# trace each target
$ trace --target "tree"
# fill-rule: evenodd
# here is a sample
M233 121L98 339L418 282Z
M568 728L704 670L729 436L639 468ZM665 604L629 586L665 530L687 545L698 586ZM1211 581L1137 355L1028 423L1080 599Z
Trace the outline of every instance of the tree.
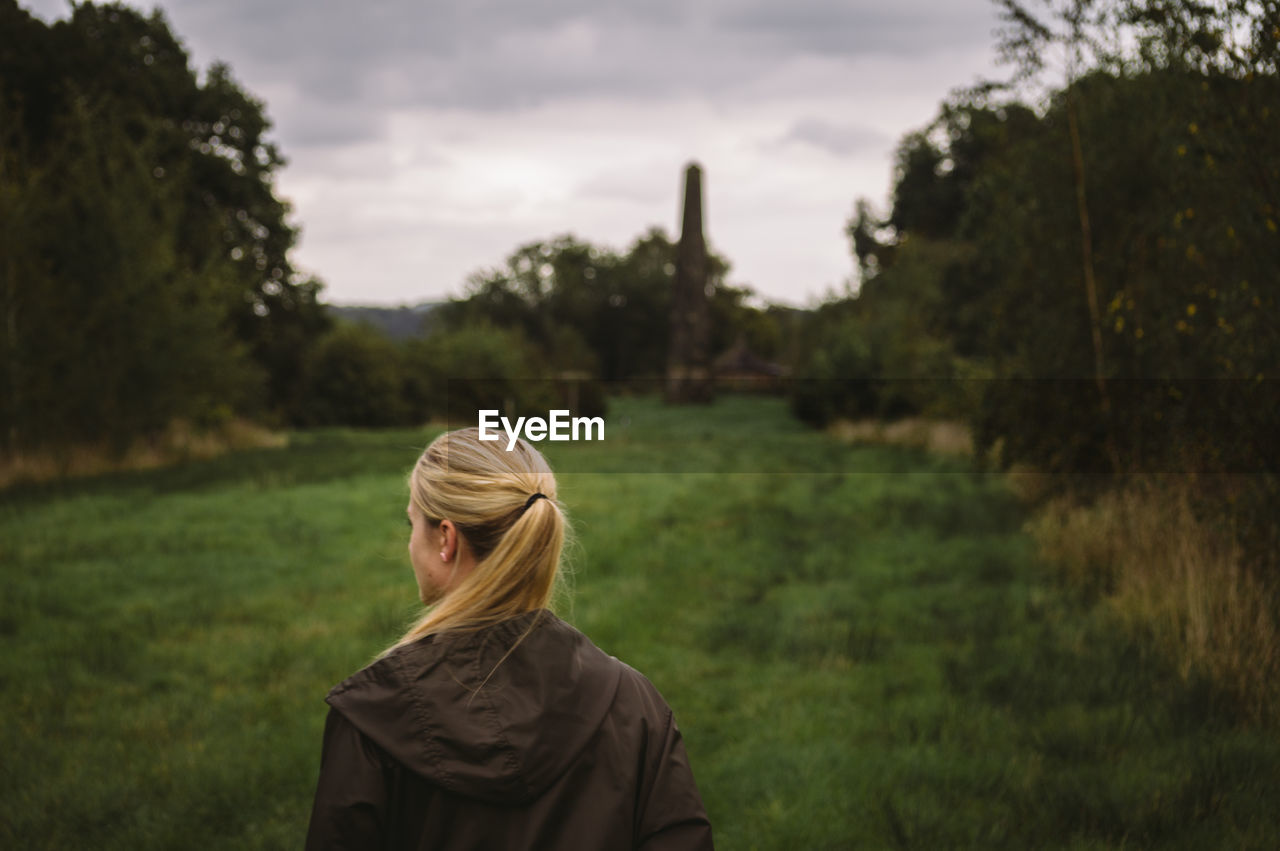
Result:
M306 425L347 425L363 427L383 427L404 424L410 420L409 404L404 391L401 351L391 341L372 327L356 324L342 324L330 331L310 350L302 372L303 398L302 418Z
M560 397L561 383L553 380L541 352L518 329L497 327L483 320L476 320L408 342L405 355L405 390L415 421L437 420L458 424L476 424L479 409L499 409L508 417L540 414L565 403ZM603 415L603 399L591 394L589 404L575 408L574 414Z
M128 134L80 100L57 125L59 142L38 172L18 169L3 175L6 206L23 243L8 245L3 293L8 321L2 333L10 365L3 414L8 424L9 450L105 440L121 449L136 436L158 431L175 419L218 420L254 392L255 374L227 326L224 305L231 278L224 262L194 269L179 250L176 224L183 212L176 182L157 182L151 163L155 145L163 144L163 137Z
M1062 47L1064 55L1064 86L1062 91L1071 155L1075 208L1080 237L1080 267L1085 299L1089 314L1090 339L1093 358L1093 378L1098 394L1101 415L1104 420L1104 440L1112 472L1119 472L1121 462L1112 434L1112 402L1103 350L1093 231L1087 188L1085 155L1082 144L1076 83L1082 69L1092 60L1105 62L1115 55L1107 49L1106 40L1115 18L1112 6L1104 0L1042 0L1048 16L1037 16L1020 0L996 0L1007 27L1001 32L1000 54L1017 65L1015 79L1027 79L1044 70L1047 52L1053 47Z
M275 195L274 176L285 160L267 136L271 126L262 103L241 89L226 64L215 64L199 80L190 67L188 55L159 10L147 16L120 4L76 4L70 18L47 27L27 16L28 50L0 65L0 79L16 104L35 165L56 140L58 120L78 98L91 105L100 120L113 122L135 142L148 135L154 172L161 181L182 174L182 204L177 247L193 268L203 268L214 256L229 258L237 290L224 303L237 335L267 373L270 401L278 408L290 404L305 343L323 331L327 322L317 299L321 284L298 275L288 256L298 231L287 221L289 206ZM12 0L4 0L6 17L17 17Z
M24 238L8 237L4 287L5 343L10 356L3 403L11 449L39 434L41 441L88 439L110 432L118 443L132 429L157 429L159 418L205 410L288 410L296 403L299 369L306 347L326 326L315 281L301 279L287 260L297 232L287 222L288 206L274 195L274 174L284 160L266 137L269 126L262 104L241 89L225 66L213 66L201 82L189 66L187 54L158 11L148 17L121 5L77 4L69 19L46 27L9 0L0 0L0 21L8 37L0 47L0 156L6 208L0 214ZM127 387L104 377L109 364L133 364ZM68 407L73 389L85 402L98 397L108 407L74 412ZM59 387L67 399L36 409L37 399L45 387ZM166 402L167 376L180 376L191 388ZM222 366L195 369L196 353L218 351ZM32 428L35 417L51 422L57 410L65 417L61 428ZM93 395L109 386L121 391L110 397Z
M472 275L466 296L439 308L435 325L445 328L477 322L517 331L542 352L542 359L551 375L567 372L586 372L609 382L661 377L665 369L668 317L675 263L675 245L660 228L652 228L635 240L624 255L585 243L568 234L520 246L508 256L503 266ZM770 336L758 326L768 321L763 311L748 306L749 288L728 286L725 281L729 267L726 260L713 252L709 254L708 275L712 291L712 343L725 348L749 328L761 340Z
M980 398L960 396L981 447L1005 463L1026 462L1076 483L1101 481L1091 474L1180 471L1252 474L1198 479L1199 510L1226 523L1255 564L1274 564L1280 538L1273 520L1280 497L1280 453L1273 437L1280 410L1274 371L1280 356L1278 204L1280 113L1280 19L1275 2L1044 0L1036 3L1001 2L1008 25L1001 46L1018 67L1014 83L1024 85L1061 58L1062 78L1044 88L1034 107L998 98L1012 89L988 84L961 93L944 106L936 123L902 140L890 214L881 218L863 201L848 228L863 279L856 297L839 320L880 376L899 372L987 377ZM872 383L878 413L886 409L885 388ZM821 326L807 336L823 340Z

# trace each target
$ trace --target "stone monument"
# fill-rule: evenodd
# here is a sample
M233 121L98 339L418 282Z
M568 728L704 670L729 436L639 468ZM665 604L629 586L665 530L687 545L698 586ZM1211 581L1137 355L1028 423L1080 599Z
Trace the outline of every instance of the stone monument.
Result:
M694 162L686 167L682 228L678 248L670 316L670 333L665 400L674 404L710 402L713 397L710 350L710 315L707 290L708 280L708 260L703 231L701 168Z

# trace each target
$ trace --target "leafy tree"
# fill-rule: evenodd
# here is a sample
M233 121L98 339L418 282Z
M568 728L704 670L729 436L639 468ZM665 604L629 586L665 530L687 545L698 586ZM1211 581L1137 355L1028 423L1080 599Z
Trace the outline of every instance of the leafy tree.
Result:
M1107 371L1102 338L1094 239L1087 184L1086 161L1081 136L1077 83L1081 70L1091 60L1105 62L1113 57L1105 45L1105 37L1114 21L1113 4L1096 0L1044 0L1045 16L1038 16L1019 0L997 0L1007 27L1001 34L1000 51L1005 58L1018 64L1016 79L1036 75L1045 67L1047 55L1053 47L1061 47L1064 55L1065 77L1061 98L1070 147L1076 219L1079 227L1080 273L1088 313L1094 384L1098 392L1100 413L1107 422L1102 429L1103 441L1112 471L1119 471L1121 462L1113 436L1112 393L1107 383Z
M518 247L502 266L471 277L467 296L439 309L440 328L480 321L519 332L540 350L550 376L566 372L589 373L608 381L659 377L664 373L676 245L657 227L640 236L624 255L590 245L567 235ZM725 284L729 263L713 253L708 274L712 289L713 345L718 352L732 344L740 336L748 336L762 345L776 345L776 332L767 328L772 321L762 310L749 305L750 289Z
M65 167L66 136L77 115L88 115L97 131L145 154L148 182L169 211L163 223L180 266L205 280L207 299L215 300L228 328L266 376L266 394L240 394L228 402L242 406L254 399L286 414L294 403L303 352L328 323L317 300L319 283L299 277L287 258L297 233L287 222L288 206L275 195L273 179L284 160L266 136L270 126L261 104L241 89L225 66L215 65L201 79L190 69L187 54L159 11L147 17L123 5L76 4L69 19L47 26L20 9L13 0L0 0L0 24L16 37L0 46L0 105L9 131L3 139L10 167L26 172L14 179L20 184ZM100 211L87 215L85 227L110 227ZM12 304L35 297L14 292ZM41 298L58 299L58 293L45 293Z
M830 392L852 394L848 400L833 399L828 407L842 415L895 416L927 412L962 417L972 410L977 380L990 374L984 361L991 356L992 323L985 301L991 278L984 266L989 261L971 227L985 203L978 189L988 170L1004 156L1012 141L1030 134L1039 120L1026 106L958 102L945 104L932 124L903 138L897 152L891 211L884 218L876 214L870 202L861 198L847 229L862 279L847 316L834 320L820 310L807 321L797 375L814 377L834 368L836 363L871 371L869 383L851 373L842 377L857 380L829 385ZM832 361L813 343L839 333L859 335L865 356ZM820 385L801 385L797 392L810 393ZM834 321L842 329L838 332L826 327Z
M879 411L879 379L881 369L867 339L867 324L859 315L852 299L823 304L804 323L803 346L797 354L794 378L790 383L789 403L792 411L800 420L816 427L821 427L838 418L854 419L875 416Z
M38 169L6 167L0 177L6 228L3 343L8 364L2 412L7 423L10 449L106 440L121 448L137 435L156 431L178 417L208 422L225 416L232 406L245 404L256 382L254 372L227 326L224 303L232 278L225 262L194 268L179 249L176 224L183 212L176 182L157 181L151 164L155 145L163 144L163 132L145 136L128 133L80 100L56 126L58 143ZM9 149L6 166L21 156Z
M303 372L302 414L306 425L347 425L363 427L383 427L403 424L409 421L410 411L404 392L401 351L385 335L369 326L351 323L340 325L329 332L309 351Z
M462 425L475 425L479 409L500 409L507 416L542 414L557 405L560 384L549 379L550 372L540 352L520 330L499 327L479 320L407 342L405 357L405 387L414 420L437 420ZM604 410L579 409L574 412L594 415Z

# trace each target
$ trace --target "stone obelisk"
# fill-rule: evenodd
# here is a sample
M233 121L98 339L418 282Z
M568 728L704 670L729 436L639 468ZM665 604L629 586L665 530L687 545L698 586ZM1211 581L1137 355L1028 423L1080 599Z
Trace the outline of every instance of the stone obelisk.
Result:
M710 369L710 314L707 293L708 261L703 230L701 169L695 162L686 167L682 228L677 253L676 272L672 295L666 390L665 396L668 403L687 403L710 402L713 396Z

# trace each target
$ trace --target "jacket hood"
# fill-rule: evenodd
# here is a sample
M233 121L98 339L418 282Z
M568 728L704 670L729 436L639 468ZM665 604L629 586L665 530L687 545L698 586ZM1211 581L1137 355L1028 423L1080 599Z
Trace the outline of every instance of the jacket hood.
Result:
M592 739L611 707L619 686L623 664L599 650L577 630L548 611L540 609L477 631L463 631L430 636L398 649L348 678L329 693L326 701L399 763L432 783L459 794L496 803L521 803L534 799L560 776Z

